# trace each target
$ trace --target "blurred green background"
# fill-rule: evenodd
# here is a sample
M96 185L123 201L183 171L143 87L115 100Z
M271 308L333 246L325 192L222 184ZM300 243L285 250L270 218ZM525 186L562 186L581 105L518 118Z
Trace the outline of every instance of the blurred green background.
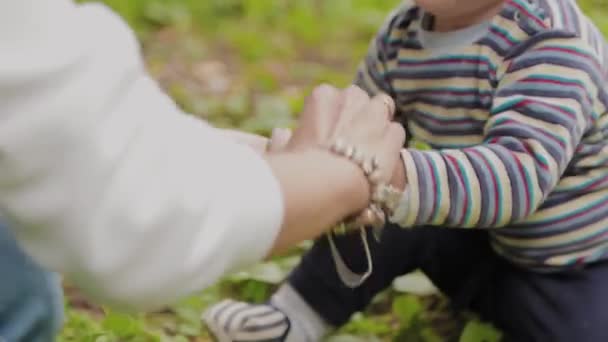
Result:
M104 2L122 16L136 32L141 42L149 70L173 98L187 111L223 127L234 127L266 135L272 127L292 125L305 96L314 85L325 81L342 87L352 80L357 65L365 53L368 43L387 14L399 0L119 0L105 0ZM161 312L137 315L126 315L93 305L75 290L66 284L67 321L60 341L210 341L199 317L204 308L224 298L229 297L259 302L264 301L289 270L298 262L299 256L309 245L304 244L288 255L227 278L218 285ZM446 309L446 302L420 274L414 274L396 281L392 289L380 295L367 312L356 315L351 323L332 336L333 341L438 341L491 342L500 340L500 333L469 315L453 316ZM586 0L578 2L604 32L608 32L608 0Z

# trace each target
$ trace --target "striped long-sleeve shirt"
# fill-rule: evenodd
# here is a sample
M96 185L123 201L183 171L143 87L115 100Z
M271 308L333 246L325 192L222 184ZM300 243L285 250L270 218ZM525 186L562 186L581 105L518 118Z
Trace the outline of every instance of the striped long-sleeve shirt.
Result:
M393 13L371 45L369 53L359 71L356 83L371 93L387 92L396 100L399 120L406 126L412 138L430 145L432 150L404 149L402 153L408 184L407 194L395 220L405 228L424 225L490 229L492 242L497 253L525 267L549 270L608 258L608 126L606 82L605 43L599 31L581 12L574 0L508 0L499 13L485 26L481 36L472 43L436 53L421 44L422 10L413 5L404 5Z

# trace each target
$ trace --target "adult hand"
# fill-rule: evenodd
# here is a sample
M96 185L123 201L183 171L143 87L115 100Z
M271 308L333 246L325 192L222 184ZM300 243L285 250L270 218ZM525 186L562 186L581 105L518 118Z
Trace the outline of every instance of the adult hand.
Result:
M388 95L380 94L370 99L364 91L354 86L345 89L341 103L341 111L329 141L330 144L338 139L355 148L368 158L373 157L379 162L379 182L390 183L395 169L400 160L400 152L405 141L405 131L401 125L392 121L395 110L394 101Z
M324 85L315 89L307 99L296 130L286 146L288 150L311 148L327 147L338 139L355 148L367 157L375 157L379 164L379 181L389 183L394 171L400 160L400 152L405 140L405 133L403 128L400 124L392 122L395 109L394 101L388 96L383 94L370 99L364 91L354 85L344 90Z
M303 110L299 117L297 128L292 135L285 147L286 149L291 151L312 148L318 148L328 141L332 134L341 112L342 103L344 98L344 92L332 86L326 85L321 85L314 89L311 94L306 98Z

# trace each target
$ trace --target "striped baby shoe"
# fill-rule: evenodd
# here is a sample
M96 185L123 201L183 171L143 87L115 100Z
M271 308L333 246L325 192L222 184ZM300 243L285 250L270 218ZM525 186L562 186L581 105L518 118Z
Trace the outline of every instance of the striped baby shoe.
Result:
M291 323L288 317L284 313L273 306L268 304L260 305L256 305L230 300L226 300L214 306L203 315L203 320L207 325L209 329L219 342L304 342L305 339L294 336L290 336L291 328Z

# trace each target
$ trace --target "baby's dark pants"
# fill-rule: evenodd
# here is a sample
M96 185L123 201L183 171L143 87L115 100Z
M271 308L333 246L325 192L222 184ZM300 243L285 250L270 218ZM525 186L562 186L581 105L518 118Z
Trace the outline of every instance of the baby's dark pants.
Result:
M608 261L600 262L575 269L552 273L541 273L525 270L506 261L492 250L487 232L482 230L449 229L432 227L407 230L389 226L384 230L380 243L369 237L374 269L373 273L363 285L353 290L344 286L337 275L327 239L323 238L318 241L290 277L288 281L315 310L328 322L337 327L346 323L352 314L365 308L376 294L391 285L394 279L420 268L444 294L448 296L456 309L473 311L502 330L508 341L574 342L608 342ZM337 238L336 243L342 256L352 270L364 271L366 266L365 257L358 233Z

